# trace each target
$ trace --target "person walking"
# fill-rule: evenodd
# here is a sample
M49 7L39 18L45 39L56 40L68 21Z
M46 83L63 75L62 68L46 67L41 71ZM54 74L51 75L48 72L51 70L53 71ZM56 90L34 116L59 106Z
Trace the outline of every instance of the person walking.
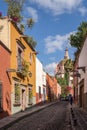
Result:
M69 102L71 106L73 103L73 98L71 94L69 94Z

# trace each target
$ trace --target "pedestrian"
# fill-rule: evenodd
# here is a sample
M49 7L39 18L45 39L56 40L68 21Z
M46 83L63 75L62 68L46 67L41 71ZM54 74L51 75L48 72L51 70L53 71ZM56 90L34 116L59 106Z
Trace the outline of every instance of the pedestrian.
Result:
M69 102L71 106L73 103L73 98L71 94L69 94Z

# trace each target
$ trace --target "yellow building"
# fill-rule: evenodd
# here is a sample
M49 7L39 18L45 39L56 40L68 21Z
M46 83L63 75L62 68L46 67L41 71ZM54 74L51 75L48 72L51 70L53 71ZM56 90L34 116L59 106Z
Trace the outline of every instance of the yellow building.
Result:
M7 71L8 79L10 83L11 87L11 114L15 113L21 110L25 110L25 108L26 108L33 104L36 104L36 70L36 52L31 45L27 42L26 38L16 25L14 22L13 22L8 18L2 18L4 19L0 19L0 26L2 26L2 30L0 32L0 40L8 47L11 52L11 60L10 66L12 66L5 71Z

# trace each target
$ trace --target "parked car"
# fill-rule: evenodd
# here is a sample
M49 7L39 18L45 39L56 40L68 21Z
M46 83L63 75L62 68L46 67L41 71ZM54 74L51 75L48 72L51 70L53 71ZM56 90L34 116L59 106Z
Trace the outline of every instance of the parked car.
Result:
M67 101L69 101L69 96L66 96L65 99Z
M60 97L60 100L63 101L69 101L69 97L67 96L65 97Z
M60 99L61 101L65 101L65 97L61 97Z

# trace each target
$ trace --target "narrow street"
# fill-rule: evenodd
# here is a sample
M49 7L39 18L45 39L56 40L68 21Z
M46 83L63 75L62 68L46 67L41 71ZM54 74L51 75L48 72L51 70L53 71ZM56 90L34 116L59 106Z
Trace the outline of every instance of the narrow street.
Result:
M1 58L0 65L0 130L87 130L87 59L87 8L87 0L24 0L0 0L0 60Z
M68 103L64 101L62 102L57 102L57 103L42 110L28 117L24 118L16 123L12 125L12 126L5 130L64 130L64 128L66 117L66 115L67 107Z

